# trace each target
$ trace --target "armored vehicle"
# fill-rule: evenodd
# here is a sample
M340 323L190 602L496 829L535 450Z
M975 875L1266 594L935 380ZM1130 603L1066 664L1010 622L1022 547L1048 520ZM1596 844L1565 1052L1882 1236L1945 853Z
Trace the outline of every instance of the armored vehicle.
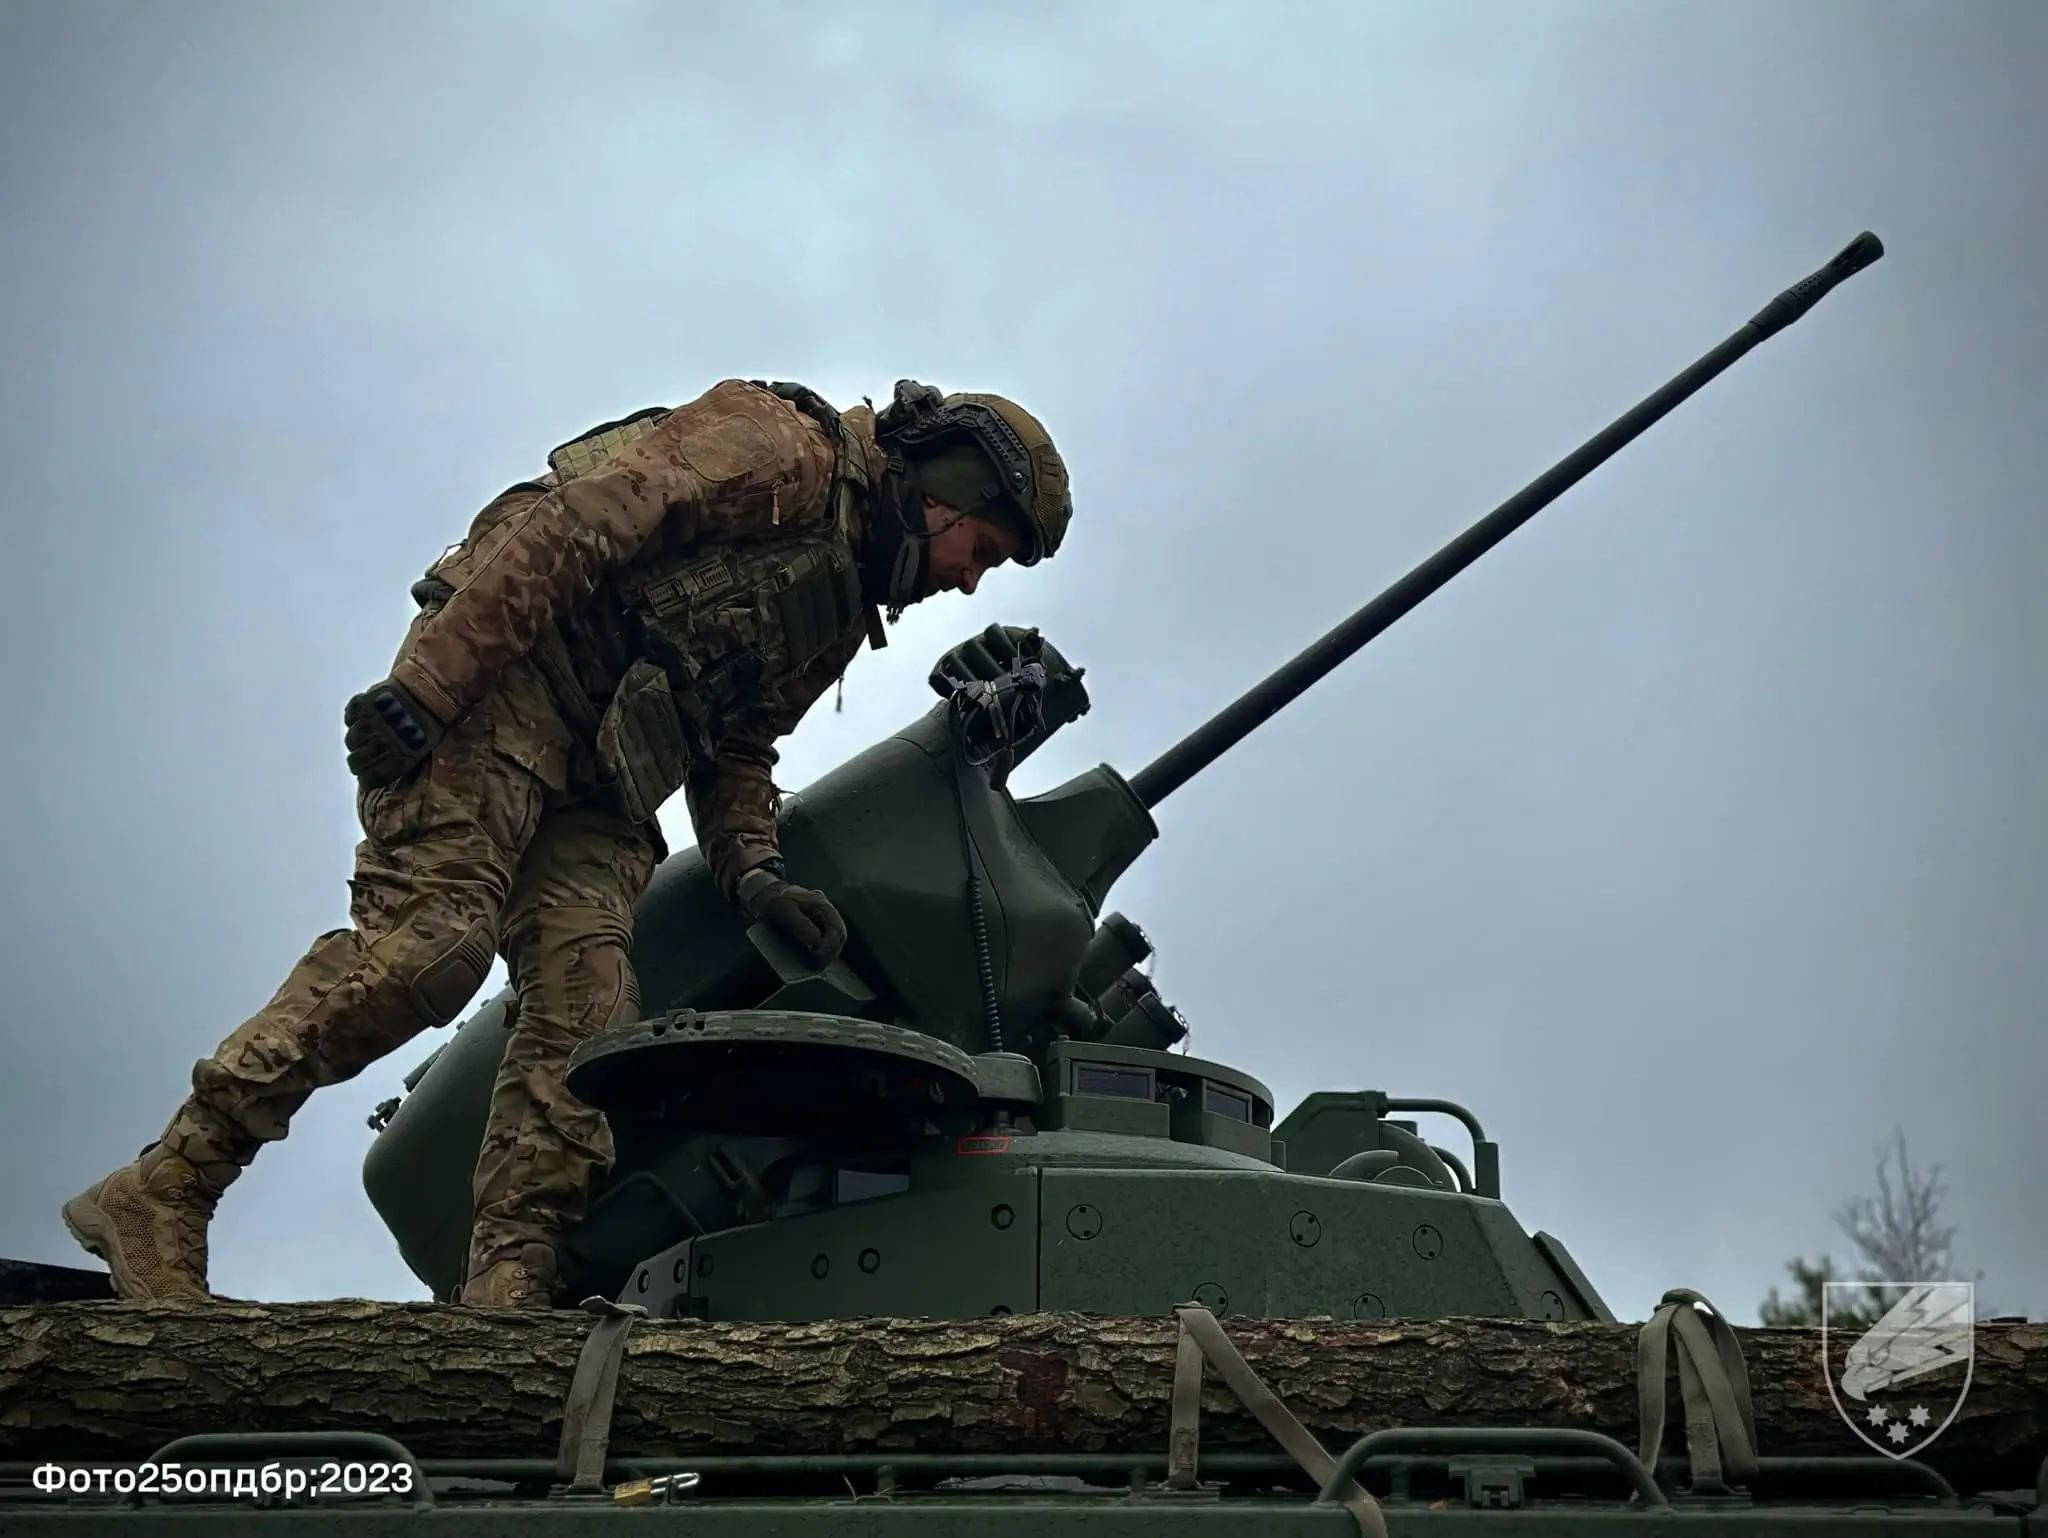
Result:
M1768 1458L1735 1334L1694 1295L1674 1292L1640 1336L1638 1447L1580 1423L1380 1426L1333 1457L1231 1341L1248 1322L1324 1320L1394 1332L1423 1320L1614 1326L1614 1316L1558 1238L1525 1231L1501 1199L1500 1153L1472 1112L1448 1100L1333 1088L1285 1114L1253 1074L1188 1053L1188 1023L1152 984L1147 933L1107 905L1113 885L1159 834L1154 811L1177 788L1740 356L1883 252L1868 233L1717 348L1161 757L1128 777L1103 764L1032 797L1008 789L1015 768L1089 709L1082 672L1038 633L993 625L938 660L932 710L784 802L780 837L791 880L827 893L848 923L844 954L820 969L723 903L695 849L667 860L640 905L635 936L644 1017L589 1040L571 1060L570 1090L608 1116L617 1162L560 1248L562 1282L594 1317L562 1406L560 1455L421 1459L368 1424L358 1433L196 1435L158 1453L188 1462L375 1459L396 1477L286 1515L194 1496L0 1505L9 1532L244 1532L275 1527L548 1535L646 1529L724 1535L1200 1534L1653 1531L1662 1523L1722 1532L2020 1534L2048 1521L2042 1491L1960 1492L1931 1466L1869 1455L1844 1426L1834 1454ZM1175 1322L1170 1424L1159 1443L1026 1451L931 1449L869 1433L802 1454L701 1450L701 1441L615 1453L610 1428L634 1389L625 1346L661 1330L891 1319L980 1323L1056 1314ZM441 1301L459 1294L470 1224L471 1178L516 996L509 990L471 1016L374 1116L364 1186L414 1274ZM1201 1451L1204 1363L1280 1445ZM1667 1363L1681 1377L1686 1453L1663 1458ZM1461 1146L1430 1143L1415 1118L1430 1112L1464 1124Z

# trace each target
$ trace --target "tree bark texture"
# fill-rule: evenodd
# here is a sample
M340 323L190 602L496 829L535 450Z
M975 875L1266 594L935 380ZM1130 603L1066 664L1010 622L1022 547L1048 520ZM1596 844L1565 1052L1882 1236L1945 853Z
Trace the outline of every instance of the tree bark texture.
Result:
M69 1302L0 1309L0 1459L142 1459L178 1435L238 1431L367 1430L395 1436L420 1457L553 1457L572 1371L592 1318L575 1311L517 1315L430 1304L341 1301L274 1305ZM1152 1451L1165 1449L1176 1332L1173 1319L1042 1314L956 1322L872 1319L793 1324L642 1321L634 1327L620 1373L611 1444L616 1457L740 1453ZM1395 1425L1584 1427L1637 1447L1636 1325L1481 1319L1345 1322L1223 1319L1224 1328L1251 1365L1333 1453L1364 1432ZM1957 1419L1920 1458L1965 1488L2029 1488L2048 1445L2048 1324L1979 1323L1973 1378ZM1817 1329L1737 1329L1752 1381L1760 1452L1766 1456L1874 1456L1842 1421L1823 1377ZM1278 1451L1210 1370L1200 1440L1205 1450ZM1675 1359L1667 1381L1666 1454L1686 1449Z

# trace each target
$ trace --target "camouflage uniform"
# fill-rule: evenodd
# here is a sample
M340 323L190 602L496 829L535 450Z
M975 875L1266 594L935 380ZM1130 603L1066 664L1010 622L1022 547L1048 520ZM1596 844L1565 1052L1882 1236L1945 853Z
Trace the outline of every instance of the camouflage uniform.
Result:
M141 1157L66 1205L65 1219L80 1242L105 1257L124 1296L205 1297L205 1226L222 1191L319 1086L350 1079L421 1032L450 1023L474 997L496 952L507 958L518 1007L474 1181L477 1209L466 1302L546 1302L555 1232L581 1215L590 1177L613 1156L604 1118L562 1088L570 1049L638 1006L630 950L633 909L663 851L657 826L617 809L582 716L615 693L635 657L621 622L622 596L643 598L664 579L701 582L704 550L750 550L756 559L842 543L883 473L871 409L840 414L837 428L760 386L731 379L684 406L618 424L555 458L559 470L501 493L423 583L427 606L412 626L389 675L448 728L426 761L394 784L362 790L350 927L320 936L268 1004L194 1067L191 1095ZM693 737L683 789L706 859L729 899L744 874L776 858L775 745L842 673L865 639L883 637L873 606L831 609L798 667L717 681L718 656L673 658L670 672L705 673L682 713ZM730 653L750 640L744 614L700 649Z

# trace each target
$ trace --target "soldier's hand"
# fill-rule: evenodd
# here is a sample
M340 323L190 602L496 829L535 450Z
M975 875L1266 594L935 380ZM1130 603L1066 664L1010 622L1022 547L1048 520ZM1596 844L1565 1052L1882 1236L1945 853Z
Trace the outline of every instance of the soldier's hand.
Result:
M740 879L737 894L742 910L751 918L770 923L805 951L815 966L825 967L838 957L848 937L844 922L832 903L820 891L792 885L768 868L755 868Z
M441 723L393 681L387 679L349 700L344 710L348 770L367 788L391 785L428 757L445 733Z
M991 624L979 635L961 643L943 655L931 673L928 683L943 698L950 697L961 685L976 682L993 682L1016 673L1024 664L1037 661L1045 670L1042 710L1048 734L1088 713L1090 703L1082 681L1086 669L1076 668L1034 628Z
M1044 644L1036 629L990 623L983 632L953 647L939 659L930 676L931 687L943 697L949 696L961 685L977 681L991 683L1014 672L1023 663L1038 659Z

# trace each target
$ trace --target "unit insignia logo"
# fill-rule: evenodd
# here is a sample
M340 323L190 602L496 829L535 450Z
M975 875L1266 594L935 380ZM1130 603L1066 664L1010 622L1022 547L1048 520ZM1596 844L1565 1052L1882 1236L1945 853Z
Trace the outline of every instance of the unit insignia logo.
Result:
M1830 1395L1846 1423L1867 1444L1886 1455L1900 1460L1928 1447L1954 1420L1968 1391L1974 1370L1974 1284L1969 1282L1829 1283L1823 1287L1820 1349ZM1865 1327L1873 1303L1885 1311Z

